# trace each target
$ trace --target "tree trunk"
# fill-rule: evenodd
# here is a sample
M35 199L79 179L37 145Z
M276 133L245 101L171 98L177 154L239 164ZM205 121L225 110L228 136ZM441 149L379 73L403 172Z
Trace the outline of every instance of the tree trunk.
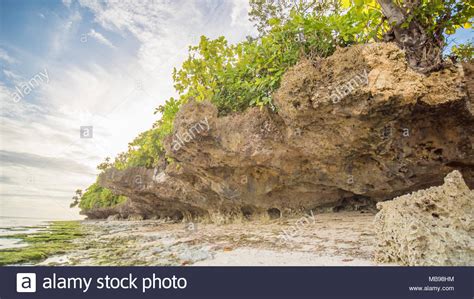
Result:
M428 34L426 29L419 25L415 18L406 26L402 26L407 19L408 15L392 0L377 0L381 7L384 15L387 19L392 29L384 35L384 40L397 43L401 48L405 50L408 62L411 67L416 70L423 73L428 73L442 68L442 55L443 41L435 38L432 34Z
M378 0L379 3L382 9L383 13L388 20L390 24L393 24L400 25L404 22L405 17L402 10L395 4L390 0Z

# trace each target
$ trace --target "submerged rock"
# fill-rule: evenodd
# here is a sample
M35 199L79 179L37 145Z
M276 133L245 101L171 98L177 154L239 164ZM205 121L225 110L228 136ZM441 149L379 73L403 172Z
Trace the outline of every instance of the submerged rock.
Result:
M444 185L423 190L399 197L394 200L376 204L380 211L376 216L375 223L375 228L377 235L377 246L375 252L375 258L377 262L397 262L405 265L418 266L454 265L458 266L465 265L474 265L474 190L469 190L459 171L454 171L446 176Z
M455 169L461 170L469 186L474 186L474 119L468 81L461 65L452 65L443 70L426 75L416 73L407 66L403 51L393 44L380 43L340 49L331 57L314 61L303 60L286 73L274 98L275 110L252 108L244 112L222 117L211 103L190 101L181 108L176 117L173 132L165 141L166 156L174 162L164 162L153 170L140 167L121 170L111 169L99 176L98 184L130 198L128 203L107 211L125 218L130 214L140 214L147 218L153 217L180 220L206 220L217 222L262 218L285 217L314 209L337 207L351 202L362 203L383 201L413 191L441 184L444 176ZM94 210L84 212L91 217L98 215Z

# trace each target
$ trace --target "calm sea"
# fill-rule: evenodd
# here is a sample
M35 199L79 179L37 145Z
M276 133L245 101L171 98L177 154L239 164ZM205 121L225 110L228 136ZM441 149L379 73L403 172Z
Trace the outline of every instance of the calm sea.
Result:
M18 239L2 238L2 236L15 234L22 233L32 233L38 231L38 230L47 226L49 221L52 221L53 219L40 218L28 217L18 217L0 216L0 249L21 247L26 245Z

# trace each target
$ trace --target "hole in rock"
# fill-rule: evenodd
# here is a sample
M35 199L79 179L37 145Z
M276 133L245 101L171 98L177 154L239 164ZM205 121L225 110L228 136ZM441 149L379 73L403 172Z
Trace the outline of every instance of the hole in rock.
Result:
M183 213L181 211L177 211L172 215L171 219L172 217L172 220L177 221L182 221L184 217Z
M426 205L426 211L432 211L436 209L436 205L432 203L430 203ZM435 214L434 212L433 214Z
M269 214L270 219L277 219L281 217L281 211L279 209L275 208L271 208L267 210L268 216Z
M255 210L253 207L249 206L243 206L242 208L241 206L241 211L244 217L244 218L248 219L252 219L251 218L254 213L254 209Z
M435 213L432 213L432 216L435 218L439 218L439 214Z

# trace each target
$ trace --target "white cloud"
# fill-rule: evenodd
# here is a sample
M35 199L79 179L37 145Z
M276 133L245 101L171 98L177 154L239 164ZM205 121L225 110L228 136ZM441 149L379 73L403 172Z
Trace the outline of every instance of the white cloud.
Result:
M188 45L198 43L200 35L206 35L214 38L223 35L233 42L240 41L247 35L254 33L252 26L248 22L246 14L248 7L245 0L233 1L199 1L191 0L185 1L181 0L173 1L164 0L144 1L108 1L80 0L81 5L90 9L94 13L96 21L105 28L123 34L130 33L138 39L140 46L137 57L141 67L148 71L153 71L158 68L170 71L173 67L178 66L186 56ZM232 22L229 21L229 14L232 14Z
M47 57L38 57L38 65L47 67L50 80L48 84L43 84L30 96L17 103L13 102L8 84L0 82L1 125L0 132L0 149L6 151L45 161L69 161L85 167L72 175L64 163L57 163L50 167L38 168L31 165L10 164L2 169L1 194L21 194L23 200L34 203L35 193L45 199L49 194L61 209L65 209L75 188L85 188L95 180L95 166L107 156L112 156L127 149L128 143L140 132L150 128L156 117L153 109L175 94L171 74L173 67L179 67L187 55L188 45L198 43L200 34L215 38L223 34L231 42L240 41L253 32L251 26L241 19L247 9L243 2L197 0L181 1L158 0L152 1L97 1L79 0L82 8L72 5L71 1L63 1L71 15L53 32L50 44L51 54ZM83 9L89 9L93 13L96 24L85 24L89 36L114 50L112 55L104 57L96 56L91 59L84 57L67 56L73 44L80 39L79 28L84 28ZM113 44L101 33L102 29L118 33L130 47L138 50L134 53L124 51L121 44ZM92 125L94 137L90 139L79 139L79 127ZM2 196L4 206L23 210L17 199ZM13 84L18 70L4 70L5 75ZM16 60L0 49L0 58L14 64ZM59 63L57 57L64 57ZM29 179L35 183L26 183Z
M77 32L77 26L82 19L81 15L78 11L74 11L74 12L70 14L68 18L64 20L62 24L59 25L52 36L50 47L49 55L53 60L56 55L61 53L66 50L70 43L71 39L79 39L79 35Z
M10 70L4 69L3 72L7 78L11 79L12 81L17 82L23 79L22 78L22 77L14 72Z
M232 26L239 26L245 28L249 32L254 32L254 29L252 25L248 20L248 14L250 10L249 0L234 0L233 2L232 0L233 6L231 14L231 22Z
M100 33L96 31L93 29L91 29L87 35L93 38L99 42L113 49L115 49L115 46L106 38Z
M193 31L201 27L202 15L197 5L198 1L173 1L160 0L156 1L80 1L81 5L87 7L93 11L97 22L107 29L116 31L121 34L131 33L140 43L138 54L138 62L145 70L152 71L157 67L169 69L178 61L176 58L185 54L186 47L191 40L190 36Z
M72 0L62 0L62 2L65 6L70 7L72 2Z
M0 59L9 64L12 64L17 62L16 59L12 58L4 49L0 48Z

